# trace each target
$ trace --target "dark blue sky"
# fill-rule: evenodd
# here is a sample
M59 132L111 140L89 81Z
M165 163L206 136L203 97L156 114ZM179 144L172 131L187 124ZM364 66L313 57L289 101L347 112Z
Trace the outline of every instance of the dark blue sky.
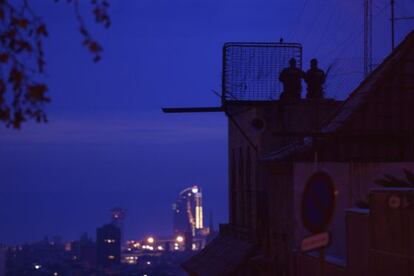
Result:
M110 208L118 206L128 209L126 224L126 238L138 238L148 234L169 234L171 230L171 205L180 190L196 183L203 187L206 213L213 211L216 222L225 222L227 218L227 136L225 115L210 113L202 114L164 115L159 108L163 106L217 106L220 100L210 90L220 90L221 48L226 41L278 41L281 36L287 41L301 42L304 47L304 65L312 57L317 56L323 69L334 63L332 74L327 86L327 96L344 98L362 77L362 1L318 0L173 0L147 0L113 1L110 11L113 22L111 29L105 31L88 22L91 30L104 47L103 60L97 64L91 63L91 56L80 45L81 40L72 11L66 3L54 4L52 0L35 2L35 8L47 21L50 34L46 46L48 82L53 101L47 108L50 121L47 125L26 124L19 132L0 127L0 215L2 219L0 230L0 242L11 243L41 239L45 235L61 235L66 239L75 239L83 232L94 233L96 227L108 221ZM379 62L390 50L388 0L374 0L374 61ZM414 11L414 0L397 0L397 16L410 16L409 11ZM398 41L414 26L414 22L399 22L396 27ZM89 5L84 4L83 8L86 16Z

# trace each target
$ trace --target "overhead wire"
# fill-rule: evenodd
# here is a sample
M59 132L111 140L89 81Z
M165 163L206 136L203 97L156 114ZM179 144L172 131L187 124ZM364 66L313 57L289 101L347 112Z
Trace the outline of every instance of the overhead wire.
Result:
M326 35L328 32L328 30L330 27L335 14L331 8L330 16L328 19L327 24L326 22L324 30L321 34L319 41L316 45L316 47L313 52L312 55L312 56L316 56L320 49L323 42L324 42ZM333 7L334 5L334 8L337 1L338 0L334 0L334 2Z
M287 38L287 39L289 42L291 38L292 40L296 38L295 36L297 29L298 25L299 27L302 21L302 18L304 11L306 8L308 1L309 0L304 0L304 1L301 8L299 12L296 21L295 19L296 24L292 27L292 29ZM293 32L293 36L292 34Z
M315 30L315 27L320 20L327 9L327 8L329 5L325 3L327 3L329 2L325 0L324 3L326 4L322 7L324 8L318 13L318 16L315 16L313 17L317 19L315 20L313 20L310 25L306 25L306 29L305 35L306 36L302 37L302 41L306 41L307 37L308 39L309 34L313 33L313 30ZM308 30L310 29L311 31Z

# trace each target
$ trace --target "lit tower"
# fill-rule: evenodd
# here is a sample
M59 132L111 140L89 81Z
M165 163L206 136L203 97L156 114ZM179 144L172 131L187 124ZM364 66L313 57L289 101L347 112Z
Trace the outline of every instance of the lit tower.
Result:
M185 189L181 191L177 200L173 205L174 217L174 234L184 235L186 233L191 232L194 237L198 229L203 229L203 216L202 199L202 195L201 188L196 185Z
M203 214L202 201L202 197L201 188L200 188L197 186L193 186L192 189L192 193L194 194L195 206L195 229L203 229Z

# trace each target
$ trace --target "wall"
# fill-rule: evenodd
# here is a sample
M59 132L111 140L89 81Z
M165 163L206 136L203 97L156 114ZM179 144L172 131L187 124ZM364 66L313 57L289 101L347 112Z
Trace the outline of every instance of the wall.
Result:
M345 258L346 251L345 234L345 213L347 208L355 207L356 202L362 200L366 201L370 188L380 187L373 183L374 181L384 176L384 174L388 174L402 178L405 178L403 170L407 169L414 172L414 163L353 163L331 162L321 162L317 164L310 162L296 162L294 165L294 177L293 181L294 187L294 212L295 246L298 248L303 237L310 235L302 226L300 209L303 191L308 178L317 170L324 170L331 176L338 192L334 217L329 228L332 234L332 243L328 250L328 253L339 258Z
M324 268L324 276L414 276L414 270L414 230L414 189L402 188L389 188L385 189L375 189L370 192L369 203L370 209L348 209L345 216L347 239L347 263L339 264L333 259L328 256ZM311 253L295 252L296 262L296 276L320 276L320 259Z

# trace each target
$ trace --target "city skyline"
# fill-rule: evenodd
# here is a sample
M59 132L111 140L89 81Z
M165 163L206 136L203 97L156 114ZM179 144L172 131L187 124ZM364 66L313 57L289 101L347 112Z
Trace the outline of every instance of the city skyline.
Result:
M227 123L224 114L204 114L164 115L160 109L165 106L218 106L221 100L210 90L221 91L221 51L224 43L230 41L279 41L281 37L287 42L298 42L303 44L305 69L311 57L317 56L323 69L334 63L332 81L327 88L328 96L344 99L362 77L362 3L315 1L311 5L305 1L276 2L271 0L217 1L146 1L114 1L110 9L113 25L110 30L104 31L88 23L104 47L102 62L94 65L81 45L76 23L71 10L64 3L54 4L36 2L34 7L48 23L50 35L45 44L48 67L47 80L53 101L47 108L50 122L41 126L27 122L20 131L0 128L0 172L1 176L0 211L4 226L0 230L0 242L11 243L40 240L45 234L51 236L58 234L73 240L86 230L91 234L97 226L108 220L108 209L119 206L128 210L128 216L125 222L126 236L144 236L149 229L158 235L169 232L171 223L171 205L180 189L195 184L203 186L205 211L213 211L217 223L227 222ZM389 36L388 3L381 1L374 7L374 60L380 60L390 52ZM414 26L411 21L397 23L397 43ZM413 1L398 1L396 13L402 17L413 8ZM352 74L351 82L341 79L342 74Z

